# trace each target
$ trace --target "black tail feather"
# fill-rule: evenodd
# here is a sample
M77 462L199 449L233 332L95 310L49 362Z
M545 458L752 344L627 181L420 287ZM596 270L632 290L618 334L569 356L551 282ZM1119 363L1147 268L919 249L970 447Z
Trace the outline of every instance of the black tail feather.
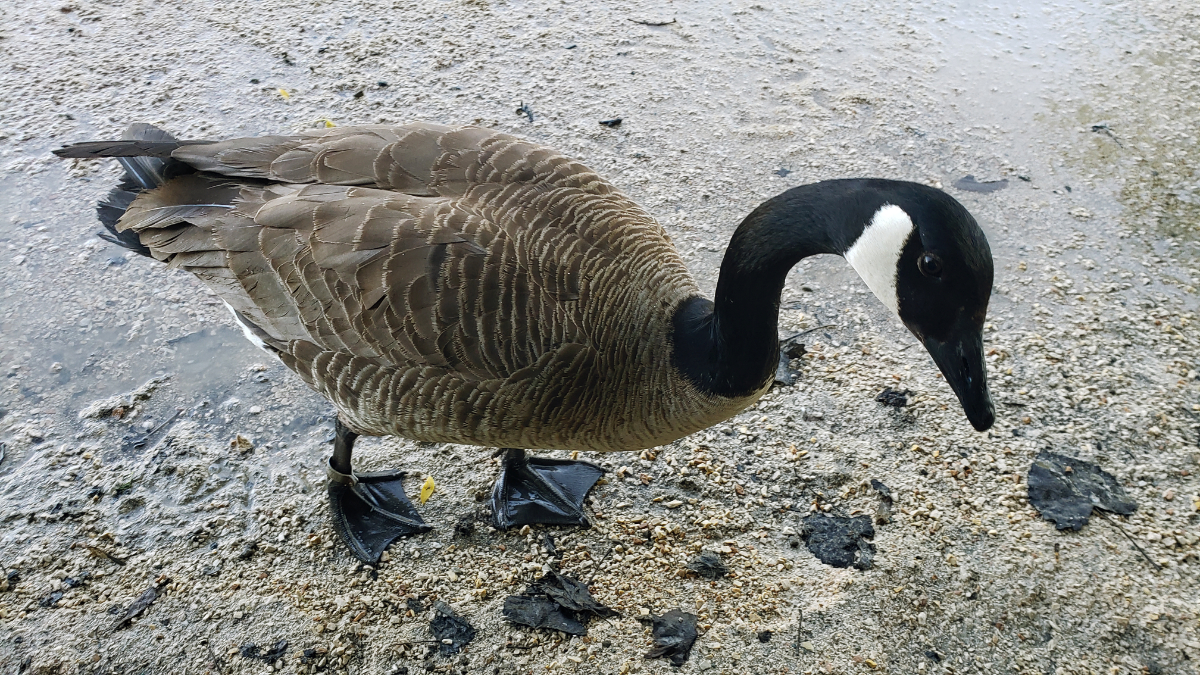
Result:
M62 158L147 157L155 157L164 158L169 157L174 150L186 144L195 144L191 142L166 141L119 140L113 141L93 141L70 144L51 151L57 156Z
M177 140L169 133L152 125L143 123L130 124L120 140L82 142L67 145L52 151L56 156L64 158L126 158L137 157L167 159L175 149L184 146L210 144L217 142L209 140Z
M145 256L151 256L150 250L142 244L137 234L132 231L118 231L117 222L141 192L159 187L171 178L193 172L193 168L170 157L173 150L184 145L206 144L212 141L179 141L166 131L149 124L138 123L131 125L118 141L96 141L72 144L53 151L55 155L65 158L116 158L127 173L122 180L97 206L97 216L108 232L97 233L100 238Z
M127 175L108 195L97 204L97 217L108 232L96 233L101 239L151 258L151 251L141 243L137 233L131 230L118 231L116 227L118 221L142 190L141 186L133 179Z
M152 189L161 185L169 178L193 171L191 167L171 158L169 152L166 156L156 155L121 156L116 158L128 174L142 189ZM169 133L152 125L143 123L136 123L129 126L122 136L122 140L141 144L154 143L179 145L178 141Z

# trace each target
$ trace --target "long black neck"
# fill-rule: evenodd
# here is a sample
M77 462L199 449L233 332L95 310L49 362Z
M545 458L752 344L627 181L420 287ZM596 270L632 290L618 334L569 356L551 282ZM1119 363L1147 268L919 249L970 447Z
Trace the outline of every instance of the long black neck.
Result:
M697 296L680 303L674 315L674 365L704 392L730 397L745 396L758 390L772 378L778 363L779 350L777 329L780 298L788 271L803 258L823 253L843 254L862 232L874 212L887 201L882 189L889 181L859 180L837 180L794 188L763 203L742 221L734 234L723 259L714 302Z

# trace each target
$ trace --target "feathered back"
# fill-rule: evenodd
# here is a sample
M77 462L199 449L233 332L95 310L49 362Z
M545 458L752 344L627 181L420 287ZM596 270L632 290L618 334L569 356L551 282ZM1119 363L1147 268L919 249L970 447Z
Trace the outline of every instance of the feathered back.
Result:
M695 393L670 365L670 315L675 305L698 291L662 228L642 209L580 163L534 143L484 129L415 124L402 126L369 126L181 146L171 156L201 172L173 179L138 198L119 222L119 229L135 232L156 258L204 278L304 380L333 400L345 420L360 433L393 433L419 439L517 447L611 450L647 447L669 441L723 418L744 403L712 400Z

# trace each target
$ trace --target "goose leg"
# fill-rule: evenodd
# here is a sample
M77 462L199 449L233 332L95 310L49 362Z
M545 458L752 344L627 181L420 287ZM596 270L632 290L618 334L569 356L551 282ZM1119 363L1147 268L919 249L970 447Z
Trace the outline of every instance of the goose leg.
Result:
M354 442L358 436L343 425L339 419L335 426L334 452L328 466L328 492L334 529L355 556L365 563L377 564L384 550L399 537L426 532L432 529L424 521L404 492L402 481L405 472L398 471L365 473L357 473L352 470L351 456Z
M527 457L522 449L506 449L500 476L493 489L491 503L495 525L501 529L530 524L580 525L586 526L590 524L582 508L585 495L605 471L600 467L588 462Z

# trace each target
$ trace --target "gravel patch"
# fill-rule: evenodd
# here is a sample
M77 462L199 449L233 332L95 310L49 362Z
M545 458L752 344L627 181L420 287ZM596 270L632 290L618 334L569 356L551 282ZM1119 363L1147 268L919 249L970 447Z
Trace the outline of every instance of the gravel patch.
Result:
M1157 0L955 7L896 2L571 3L505 0L163 4L26 0L0 15L0 576L0 661L4 673L777 673L1195 673L1200 657L1200 461L1197 306L1199 16L1186 4ZM477 124L527 136L579 157L658 216L707 293L714 288L722 251L737 223L761 201L793 185L834 177L877 175L943 186L967 205L988 233L996 259L996 285L984 339L999 421L989 433L974 433L929 358L841 259L808 259L788 277L780 325L784 337L807 330L783 385L736 418L662 448L590 458L611 471L588 499L594 527L492 531L479 513L500 465L489 449L362 438L363 470L407 469L411 496L431 476L437 489L420 510L434 532L396 542L377 569L359 565L335 539L325 505L324 462L332 444L333 410L290 373L244 341L218 300L193 279L99 240L92 207L120 175L114 163L58 162L48 152L62 143L116 136L130 121L154 122L185 138L271 133L321 125L419 120ZM1080 459L1108 471L1138 509L1060 532L1028 503L1027 471L1043 451ZM583 582L596 602L620 615L589 620L585 637L509 624L504 603L553 571ZM870 519L871 566L835 568L817 559L802 540L806 519ZM456 654L429 630L437 617L459 616L475 633ZM695 641L680 668L670 664L689 637L660 634L652 616L694 623ZM728 571L709 579L688 565L706 553Z

